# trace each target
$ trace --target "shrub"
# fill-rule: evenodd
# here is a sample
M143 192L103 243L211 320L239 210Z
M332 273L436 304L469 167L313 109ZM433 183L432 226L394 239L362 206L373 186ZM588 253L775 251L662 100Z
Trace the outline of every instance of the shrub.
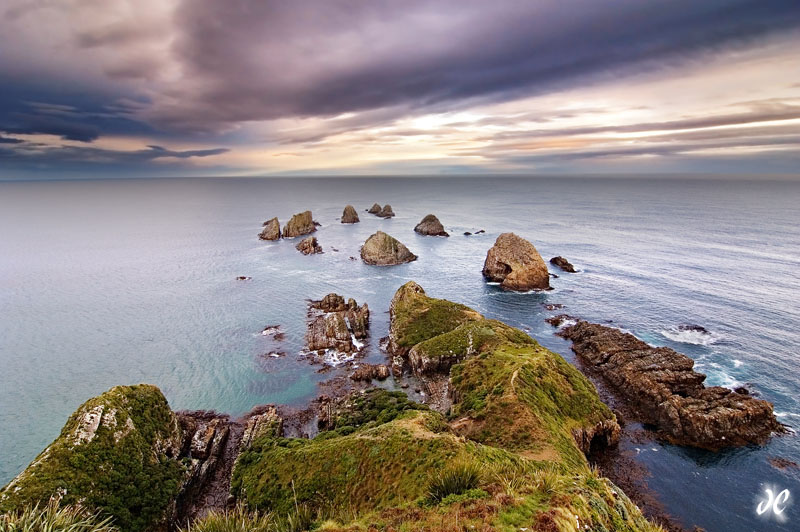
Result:
M111 518L102 519L95 513L90 513L78 506L59 506L57 499L51 499L46 506L42 507L38 504L16 511L0 515L0 532L119 532L116 528L111 525Z
M481 472L479 467L473 463L457 463L450 466L435 476L430 482L428 488L428 499L433 502L440 502L450 495L460 495L470 490L478 488L481 480Z

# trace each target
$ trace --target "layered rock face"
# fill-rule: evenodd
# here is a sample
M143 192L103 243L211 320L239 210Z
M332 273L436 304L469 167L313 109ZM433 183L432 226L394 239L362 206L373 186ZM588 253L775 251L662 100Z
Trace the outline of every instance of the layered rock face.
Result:
M615 444L619 440L620 429L612 412L600 400L592 384L577 370L556 354L543 348L523 332L500 322L487 319L469 307L445 300L428 297L418 284L409 282L397 291L390 306L390 333L388 345L396 375L408 367L419 379L432 408L445 411L458 418L453 423L456 432L483 443L523 452L528 456L556 458L583 463L583 455L593 449ZM573 445L564 445L564 441L573 441Z
M393 217L396 215L395 214L392 209L391 205L387 204L376 214L378 217L385 218Z
M704 387L705 375L693 371L694 360L667 347L652 347L632 335L610 327L580 321L576 324L565 328L557 334L572 340L575 353L598 372L607 382L613 386L645 423L656 425L666 438L673 443L713 450L728 447L762 443L773 433L784 430L775 417L770 403L720 387Z
M317 230L313 220L311 211L306 211L294 215L286 225L283 230L283 238L292 238L312 233Z
M497 239L493 247L488 251L483 270L483 275L487 280L500 283L503 287L511 290L524 291L535 289L549 289L549 273L545 263L533 244L513 233L503 233Z
M281 234L280 225L277 217L275 217L263 223L263 229L259 235L260 240L264 240L273 241L281 238Z
M357 223L360 221L358 215L356 211L352 205L347 205L344 209L343 214L341 219L341 223L346 223L348 224Z
M296 249L305 255L314 254L318 254L323 252L322 248L319 244L316 237L311 236L304 239L296 245Z
M394 238L384 232L378 231L367 239L361 249L361 258L367 264L384 266L389 265L395 265L414 261L418 258L404 245Z
M360 381L383 380L387 379L391 374L389 367L382 364L377 365L367 364L361 364L350 377L353 381Z
M344 353L354 353L359 350L358 341L366 338L369 326L369 308L365 302L360 308L356 301L351 298L345 303L344 298L337 294L328 294L321 300L310 303L310 319L306 334L306 343L309 351L323 351L331 349Z
M183 438L178 422L158 388L148 385L132 386L118 386L86 402L70 417L59 436L21 473L0 491L0 513L36 503L46 504L50 497L61 495L62 504L77 504L113 517L120 529L134 532L165 523L170 516L171 506L188 474L179 459Z
M449 235L445 230L438 218L432 214L428 214L422 219L420 223L415 226L414 231L420 234L430 236L439 236L448 237Z
M572 273L576 273L574 266L565 258L561 256L557 256L550 259L550 263L558 267L562 270L566 272Z

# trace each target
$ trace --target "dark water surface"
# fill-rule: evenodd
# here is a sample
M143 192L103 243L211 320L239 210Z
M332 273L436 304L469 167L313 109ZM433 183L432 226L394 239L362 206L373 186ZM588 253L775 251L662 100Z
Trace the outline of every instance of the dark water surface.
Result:
M712 385L732 386L745 382L774 404L781 422L800 428L800 184L787 182L663 181L592 179L278 179L146 180L0 183L0 484L7 482L55 438L70 413L85 400L117 384L148 382L160 386L175 409L213 409L239 415L264 402L301 405L315 394L316 383L326 378L298 356L303 344L307 298L318 298L332 291L369 303L373 317L369 359L381 360L377 340L388 332L388 305L394 291L407 280L417 280L430 295L466 303L488 316L523 328L542 343L574 362L568 343L554 336L543 303L562 303L568 313L596 321L608 320L653 344L670 346L693 357ZM655 444L632 450L654 475L648 481L672 514L712 531L800 530L800 470L771 468L766 458L777 456L800 462L800 441L791 435L775 438L767 445L714 454ZM531 239L546 259L562 254L582 272L554 279L551 293L513 294L485 284L480 272L487 248L506 230ZM325 254L303 257L289 240L267 244L256 239L262 221L277 215L283 225L292 214L310 208L322 226L317 234ZM388 268L370 267L352 259L367 236L380 228L403 241L420 258L416 263ZM755 509L766 486L792 492L782 523L757 517ZM285 358L262 357L270 348L260 332L266 324L281 324L287 333ZM421 237L413 232L414 225L428 212L436 213L453 236L448 239ZM398 217L385 221L362 212L374 202L391 203ZM361 214L361 224L345 227L337 219L348 202ZM710 336L680 332L675 327L687 323L705 326ZM487 234L467 237L461 233L480 229ZM237 275L252 276L252 282L235 282Z

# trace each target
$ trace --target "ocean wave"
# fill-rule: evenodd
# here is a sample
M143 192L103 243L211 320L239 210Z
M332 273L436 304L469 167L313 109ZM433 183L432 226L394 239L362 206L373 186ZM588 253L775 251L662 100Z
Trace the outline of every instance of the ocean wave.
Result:
M701 327L680 325L659 331L661 335L670 340L681 343L706 346L714 344L721 340L720 336Z

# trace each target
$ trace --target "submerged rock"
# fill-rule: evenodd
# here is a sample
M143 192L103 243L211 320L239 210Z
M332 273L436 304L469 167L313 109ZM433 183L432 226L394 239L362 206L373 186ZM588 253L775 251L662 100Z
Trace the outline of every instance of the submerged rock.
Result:
M283 229L283 238L292 238L312 233L312 232L316 231L316 226L313 220L311 211L304 211L293 216Z
M360 308L355 300L351 298L345 304L343 296L331 293L325 296L322 300L311 302L309 306L311 311L306 336L306 343L308 351L317 351L331 349L347 354L356 353L362 346L358 340L362 340L367 337L369 325L369 308L365 302Z
M630 334L611 327L580 321L557 333L573 342L573 351L585 362L593 366L608 383L616 389L638 415L642 422L656 425L671 443L713 450L729 447L762 443L774 432L782 432L784 428L776 421L771 403L720 387L704 387L706 375L693 371L694 360L667 347L652 347Z
M484 277L489 281L498 282L505 288L520 291L527 291L533 289L549 289L549 274L545 263L533 244L513 233L503 233L497 239L493 247L488 251L483 270Z
M361 258L367 264L384 266L389 265L395 265L415 261L418 257L410 251L407 247L391 236L381 231L378 231L367 239L361 249Z
M279 222L277 217L276 217L263 223L263 229L259 235L260 240L264 240L273 241L281 238L281 232Z
M436 216L428 213L414 229L414 231L420 234L430 236L441 236L448 237L449 235L444 229L444 227Z
M374 203L373 206L368 209L367 210L368 213L373 214L377 214L381 212L381 207L378 203Z
M395 214L392 209L391 205L387 204L381 209L380 213L375 214L379 217L384 218L394 217L396 215Z
M357 223L360 221L358 215L356 211L352 205L347 205L344 209L343 214L341 219L341 223L346 223L348 224Z
M576 273L574 266L565 258L561 256L557 256L550 259L550 263L558 267L566 272L572 273Z
M317 238L313 236L309 236L297 244L296 249L302 253L306 255L313 254L318 254L323 252L322 247L318 243Z

